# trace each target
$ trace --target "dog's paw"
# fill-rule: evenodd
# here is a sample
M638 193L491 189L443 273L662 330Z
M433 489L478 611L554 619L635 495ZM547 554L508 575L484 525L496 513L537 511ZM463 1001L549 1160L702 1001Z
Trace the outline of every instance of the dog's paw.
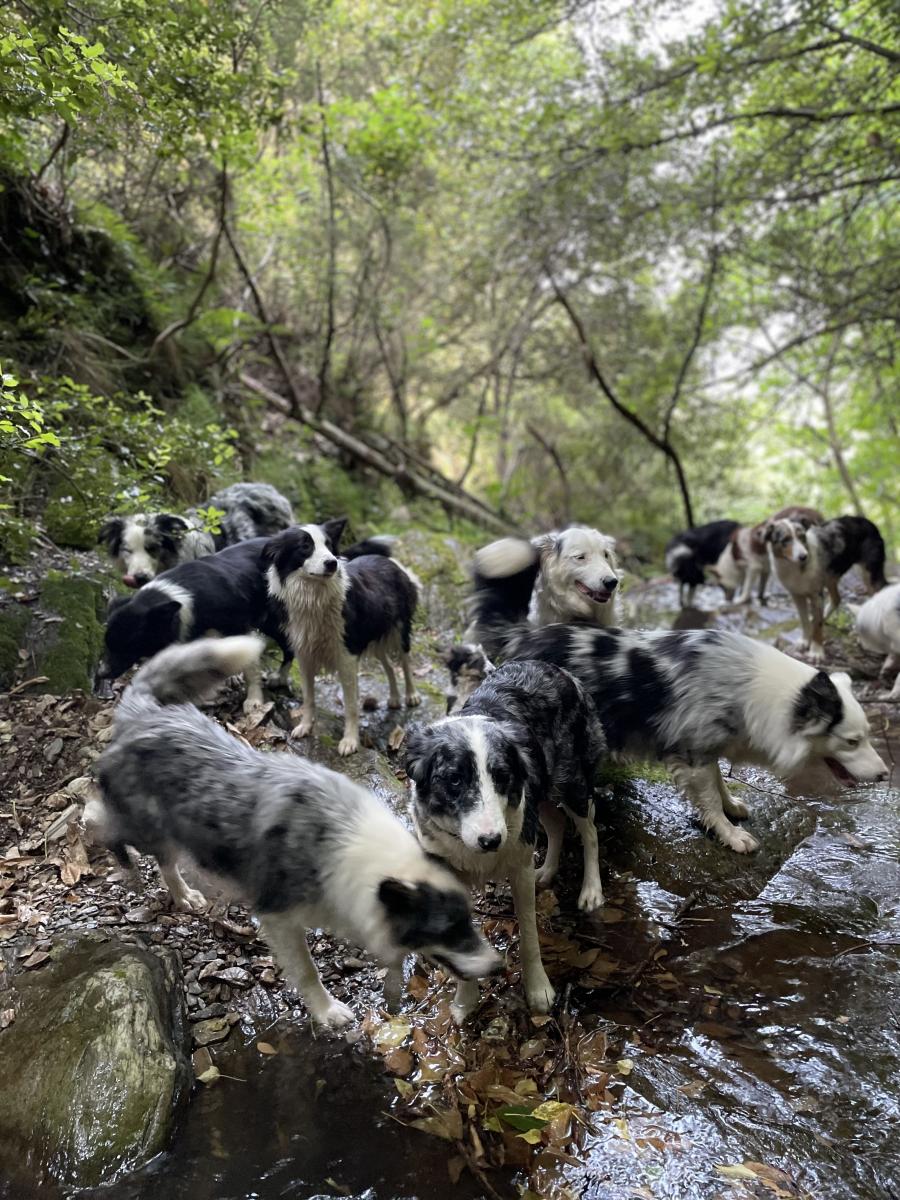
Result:
M181 894L178 898L175 906L184 911L189 912L202 913L208 908L208 902L206 898L199 890L186 886Z
M541 967L532 972L530 976L525 982L525 990L528 1006L531 1011L537 1013L548 1013L551 1009L555 1000L555 992L552 985L543 968Z
M304 716L297 725L292 728L291 737L301 738L306 737L311 733L314 723L312 718L309 719Z
M242 704L242 710L245 716L253 716L262 713L265 707L265 701L260 697L256 697L252 698L248 697Z
M345 1004L331 997L328 1004L311 1013L312 1019L317 1026L329 1032L337 1032L354 1023L356 1019L353 1010Z
M535 884L536 888L544 889L551 886L556 875L556 868L550 868L545 864L536 870L535 875Z
M757 840L745 830L735 828L727 833L723 831L720 835L723 842L731 849L738 853L750 853L760 848Z
M729 792L722 795L722 800L724 811L731 817L737 820L746 819L749 815L749 809L745 802Z
M421 703L421 697L415 692L407 693L406 700L406 707L418 707Z
M399 697L390 697L387 703L387 708L390 710L399 710L402 706L402 702Z
M821 645L813 643L809 646L808 657L810 662L814 664L822 664L825 660L825 654L824 649Z
M599 879L594 881L584 880L578 901L578 908L585 912L592 912L602 907L604 898L601 884Z
M358 737L350 736L343 736L338 744L338 754L344 758L357 752L359 747Z

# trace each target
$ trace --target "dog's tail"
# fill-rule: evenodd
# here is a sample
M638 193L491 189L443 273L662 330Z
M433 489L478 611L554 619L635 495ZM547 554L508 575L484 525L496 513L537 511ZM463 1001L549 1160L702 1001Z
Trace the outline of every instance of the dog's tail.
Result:
M473 593L469 601L470 626L466 636L469 640L480 642L489 656L502 656L509 648L508 642L515 632L523 632L540 564L539 551L527 539L509 537L501 539L479 550L475 556Z
M391 558L394 545L398 539L392 535L375 535L352 545L341 552L341 556L348 561L365 555L378 555Z
M260 638L248 635L223 638L204 638L189 643L170 646L156 655L142 667L126 691L117 709L117 716L132 717L159 706L195 702L210 694L229 677L252 668L258 664L264 644Z

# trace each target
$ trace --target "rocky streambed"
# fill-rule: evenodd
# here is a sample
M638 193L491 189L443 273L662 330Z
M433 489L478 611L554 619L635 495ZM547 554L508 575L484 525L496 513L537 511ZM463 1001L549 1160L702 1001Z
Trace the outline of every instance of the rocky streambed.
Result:
M504 889L489 890L478 905L491 939L510 948L509 965L463 1032L449 1022L449 982L438 972L415 967L399 1014L384 1010L379 968L359 950L318 935L312 947L332 990L356 1010L361 1024L348 1041L316 1039L243 908L222 894L208 915L174 913L147 863L145 893L132 894L107 855L86 844L77 825L92 763L108 735L109 707L81 693L35 696L30 686L3 697L0 726L4 760L0 892L0 1196L23 1200L79 1193L118 1200L151 1194L181 1198L362 1196L642 1197L893 1197L900 1177L900 1106L895 1082L900 1064L900 772L883 788L838 794L828 776L777 783L760 772L740 771L761 850L750 858L731 854L704 837L658 767L610 768L597 802L607 906L590 919L577 914L574 902L579 873L571 847L556 889L540 896L543 955L561 1000L552 1017L531 1019L521 1003L511 902ZM431 717L444 711L440 645L463 626L458 602L462 553L451 541L420 538L400 552L426 580L431 607L416 642L416 671ZM660 580L630 589L634 621L718 623L791 644L796 635L790 609L776 601L760 614L717 608L719 593L702 593L700 614L676 614L672 587ZM380 675L365 678L367 746L341 765L404 811L399 747L406 715L389 713ZM265 720L252 726L242 718L237 691L225 695L214 711L238 734L274 753L309 752L332 765L341 716L337 688L325 686L319 734L310 746L290 744L291 700L278 696ZM874 699L873 663L837 628L828 651L855 675L886 757L893 764L897 709Z

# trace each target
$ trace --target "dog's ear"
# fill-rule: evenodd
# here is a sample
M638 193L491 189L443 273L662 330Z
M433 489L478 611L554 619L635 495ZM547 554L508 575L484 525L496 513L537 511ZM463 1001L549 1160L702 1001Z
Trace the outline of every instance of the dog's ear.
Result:
M98 532L98 542L105 544L108 552L112 557L116 557L120 553L122 538L125 527L125 520L121 517L108 517Z
M177 635L181 608L181 603L173 599L168 599L163 602L150 608L147 614L147 622L157 630L172 634L173 637Z
M395 878L391 877L382 880L378 888L378 899L391 916L403 916L408 915L416 909L418 897L418 890L415 884Z
M190 524L183 518L174 514L162 513L153 517L153 525L161 535L172 538L176 542L181 542L190 530Z
M771 543L774 529L774 523L770 520L768 520L762 524L760 531L760 535L764 543Z
M794 702L792 726L795 732L808 737L814 737L825 732L840 720L843 713L843 702L833 679L841 676L830 677L826 672L819 670L799 692ZM843 676L848 682L850 678Z
M337 555L341 538L347 524L348 519L344 517L326 520L321 527L324 533L326 541L333 554Z
M405 743L405 769L408 777L420 786L424 783L427 776L432 728L418 722L407 727Z
M547 533L537 536L530 541L532 545L538 553L541 562L544 562L552 553L558 553L561 547L562 541L561 537L556 533Z

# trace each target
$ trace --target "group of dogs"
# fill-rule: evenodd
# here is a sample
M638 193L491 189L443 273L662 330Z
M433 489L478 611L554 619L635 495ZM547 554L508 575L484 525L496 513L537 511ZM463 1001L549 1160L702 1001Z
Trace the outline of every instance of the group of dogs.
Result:
M282 648L281 685L297 657L304 701L296 736L309 734L315 717L314 681L319 672L337 672L344 696L343 756L358 748L358 669L364 654L382 663L388 678L390 707L402 704L391 659L400 658L408 706L418 703L408 658L419 587L414 576L392 557L392 539L376 538L340 551L344 520L296 526L288 503L267 485L246 484L218 495L223 540L252 535L197 558L188 519L140 516L106 524L105 537L128 583L144 585L111 607L99 680L105 683L146 658L116 708L112 738L98 765L98 791L87 807L84 821L130 871L130 849L153 855L176 904L195 909L205 902L178 871L183 856L232 883L251 907L288 979L298 987L316 1024L337 1030L354 1014L326 991L305 942L307 929L323 928L364 947L388 967L385 990L389 1004L399 997L404 959L414 953L458 978L453 1014L461 1023L478 1003L478 981L503 965L473 921L468 885L509 879L519 926L522 984L532 1011L547 1012L555 995L542 963L535 914L535 888L550 883L558 867L567 813L579 832L584 856L579 908L590 913L603 904L594 803L595 770L608 753L659 759L721 843L740 853L758 845L740 824L748 810L726 787L718 762L758 763L782 775L822 761L845 786L886 778L887 768L871 744L868 722L845 673L830 674L739 634L719 630L639 631L617 627L616 604L621 576L613 539L588 527L494 542L475 555L467 640L447 654L455 696L446 717L406 728L405 767L410 786L414 834L371 793L342 774L295 754L260 752L233 736L195 706L230 676L244 674L250 707L261 702L261 632ZM539 828L548 839L543 865L535 871Z
M740 604L748 603L755 592L760 604L764 604L769 576L773 573L792 598L801 621L802 645L812 662L824 662L824 621L840 606L839 579L857 564L871 593L885 587L885 545L878 527L864 516L845 515L827 521L821 512L805 506L789 506L751 527L723 519L676 534L666 548L666 565L679 584L681 604L691 607L697 586L703 583L705 568L723 589L727 600Z

